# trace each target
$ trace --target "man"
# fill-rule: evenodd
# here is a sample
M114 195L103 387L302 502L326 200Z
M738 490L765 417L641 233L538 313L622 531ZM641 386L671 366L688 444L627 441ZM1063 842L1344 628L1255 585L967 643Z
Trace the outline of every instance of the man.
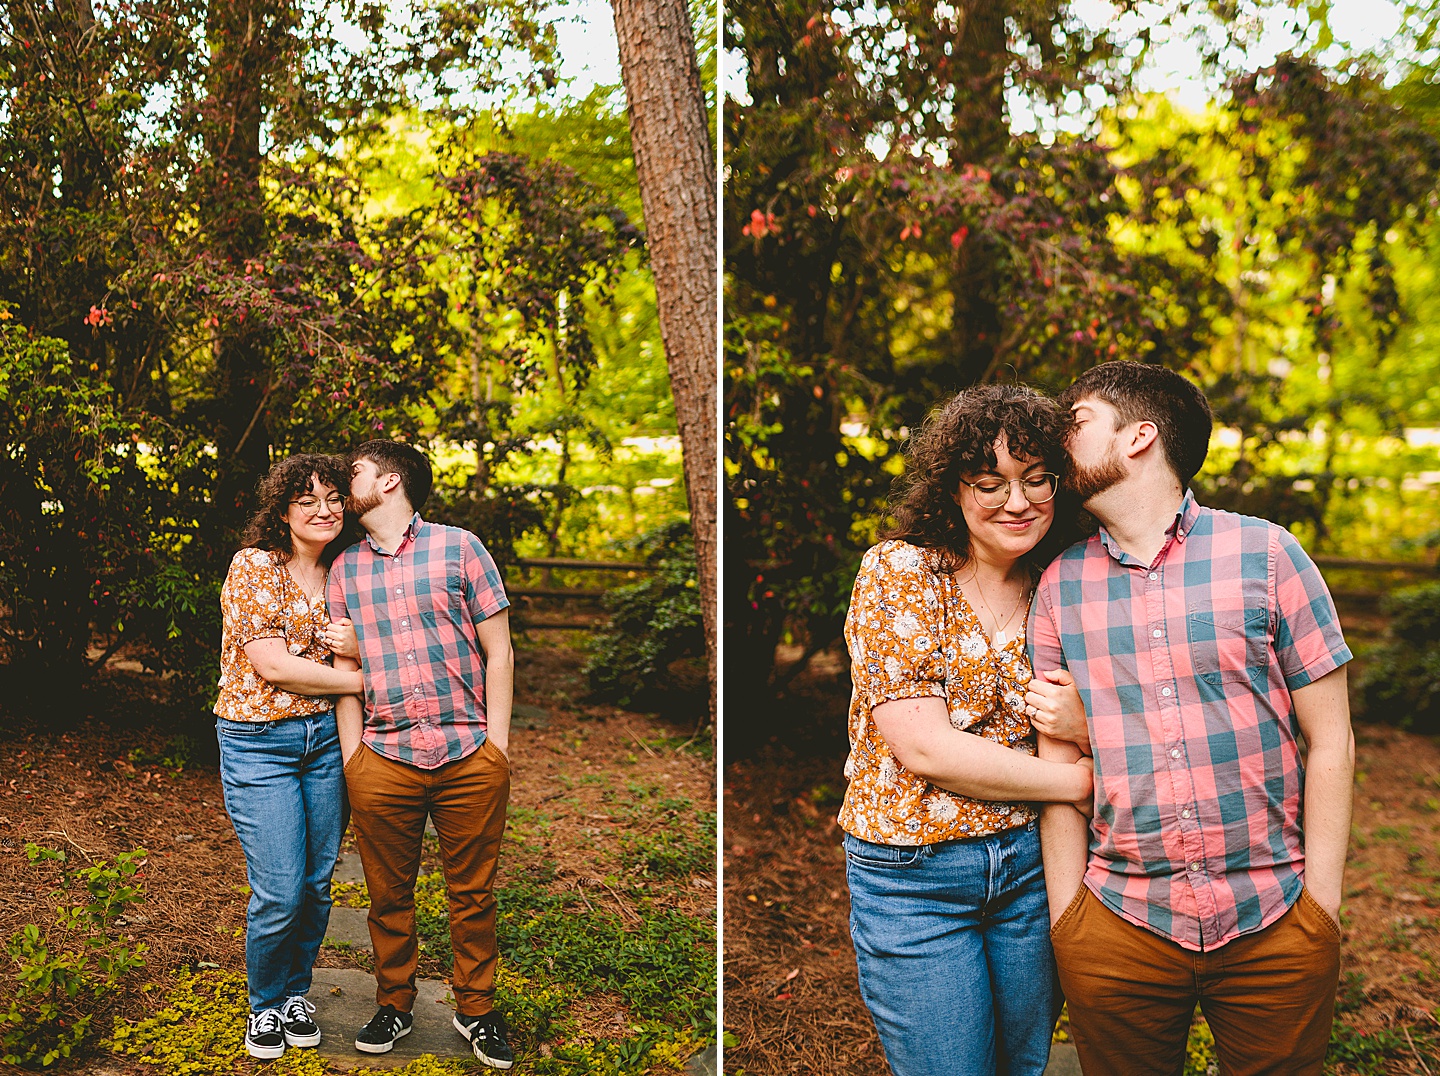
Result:
M1314 564L1287 531L1266 521L1200 507L1186 487L1206 456L1213 418L1203 394L1183 377L1158 366L1112 361L1084 373L1060 399L1072 414L1070 486L1101 525L1098 535L1067 550L1043 573L1029 628L1037 704L1073 677L1083 699L1095 765L1094 823L1067 804L1044 807L1041 828L1055 955L1074 1037L1085 1074L1179 1074L1197 1000L1213 1033L1222 1070L1233 1075L1320 1073L1329 1035L1338 976L1341 884L1350 824L1353 754L1344 665L1350 660L1330 596ZM1074 761L1076 745L1041 735L1041 757Z
M337 719L353 821L371 904L368 921L375 956L378 1014L356 1035L355 1046L364 1053L384 1053L412 1029L417 953L414 894L426 814L434 819L447 884L456 1007L454 1026L470 1041L474 1055L491 1068L508 1069L514 1063L503 1018L493 1010L496 947L494 882L509 790L508 738L512 705L513 663L505 592L495 563L476 536L464 530L427 523L418 514L432 486L431 467L419 451L394 441L369 441L353 453L350 507L367 533L366 539L342 553L331 568L328 599L331 621L353 618L365 688L364 706L352 695L337 705Z

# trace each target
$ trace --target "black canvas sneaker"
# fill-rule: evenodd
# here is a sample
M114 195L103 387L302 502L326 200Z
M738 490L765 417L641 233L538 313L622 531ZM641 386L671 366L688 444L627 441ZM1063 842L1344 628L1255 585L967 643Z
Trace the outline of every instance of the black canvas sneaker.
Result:
M367 1053L376 1054L389 1052L397 1039L409 1034L413 1025L413 1015L407 1011L403 1013L391 1006L386 1005L381 1007L367 1025L358 1032L354 1043L357 1050Z
M511 1068L514 1063L514 1053L508 1042L504 1018L496 1011L481 1016L470 1017L457 1014L452 1022L455 1028L470 1041L474 1056L488 1067L503 1070Z
M286 999L280 1010L280 1014L286 1045L293 1047L315 1047L321 1042L321 1031L313 1019L315 1008L304 996L293 996Z
M248 1015L244 1043L248 1054L258 1059L277 1059L285 1053L286 1042L279 1009L268 1009L257 1012L252 1012Z

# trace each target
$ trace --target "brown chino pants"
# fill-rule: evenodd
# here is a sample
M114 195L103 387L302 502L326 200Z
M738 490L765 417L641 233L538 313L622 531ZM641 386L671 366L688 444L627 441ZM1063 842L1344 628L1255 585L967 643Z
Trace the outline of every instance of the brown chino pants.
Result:
M361 745L344 769L353 822L371 904L367 920L375 956L376 1002L408 1013L413 1007L418 949L414 897L426 815L432 816L439 841L448 897L449 922L454 958L452 988L460 1016L484 1015L492 1010L497 957L496 904L493 891L510 784L509 762L489 739L464 758L430 771L390 760Z
M1319 1076L1329 1039L1339 970L1340 930L1306 890L1283 917L1264 929L1207 952L1193 952L1119 917L1084 885L1050 933L1060 980L1067 1002L1071 1030L1085 1076L1178 1076L1183 1070L1186 1040L1197 1000L1213 1033L1222 1076Z

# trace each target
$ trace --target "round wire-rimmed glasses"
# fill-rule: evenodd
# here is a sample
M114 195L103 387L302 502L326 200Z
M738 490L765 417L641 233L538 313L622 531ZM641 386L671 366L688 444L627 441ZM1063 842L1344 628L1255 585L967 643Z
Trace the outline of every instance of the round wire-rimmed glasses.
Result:
M330 496L323 502L312 497L308 497L291 501L290 504L299 508L304 515L308 517L319 515L322 503L335 515L342 515L346 501L343 496L336 494Z
M1043 472L1008 481L995 477L986 477L974 483L961 478L961 482L972 489L977 503L981 508L990 509L1000 508L1009 501L1011 485L1019 484L1023 494L1030 504L1043 504L1053 499L1057 493L1059 479L1056 474Z

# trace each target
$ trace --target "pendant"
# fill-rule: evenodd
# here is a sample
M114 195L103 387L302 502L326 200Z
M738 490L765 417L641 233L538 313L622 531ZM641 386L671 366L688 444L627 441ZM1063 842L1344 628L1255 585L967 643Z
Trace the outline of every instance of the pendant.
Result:
M994 641L995 648L1003 648L1007 642L1007 636L1005 631L1001 630L996 633Z

